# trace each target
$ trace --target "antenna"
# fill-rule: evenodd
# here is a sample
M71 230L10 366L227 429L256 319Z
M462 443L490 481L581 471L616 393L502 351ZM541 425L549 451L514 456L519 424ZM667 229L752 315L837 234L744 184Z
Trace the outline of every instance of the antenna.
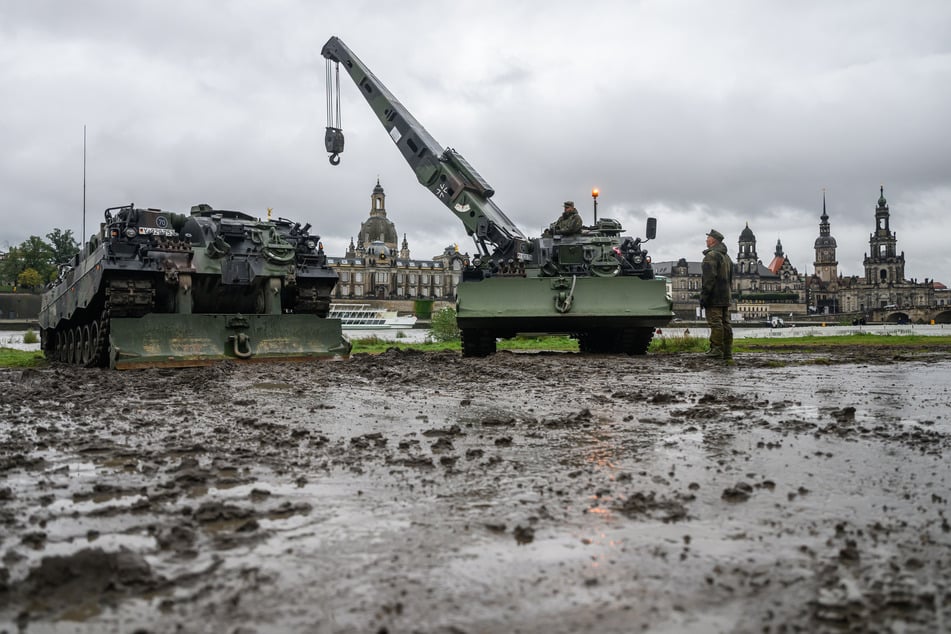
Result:
M82 209L83 213L82 218L82 232L79 239L80 248L82 247L86 233L85 229L86 219L86 126L84 123L83 132L83 194Z

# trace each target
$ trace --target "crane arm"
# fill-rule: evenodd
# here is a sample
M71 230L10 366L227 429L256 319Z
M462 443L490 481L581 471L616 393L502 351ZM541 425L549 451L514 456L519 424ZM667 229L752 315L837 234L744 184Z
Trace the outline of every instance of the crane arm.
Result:
M463 222L468 234L473 236L482 253L487 254L486 242L495 246L495 257L518 258L525 252L526 237L490 198L495 192L466 160L452 148L443 149L427 131L355 54L338 37L331 37L323 47L321 53L327 60L343 66L415 174L419 182L430 191ZM325 142L333 164L339 162L337 156L343 149L342 129L328 126Z

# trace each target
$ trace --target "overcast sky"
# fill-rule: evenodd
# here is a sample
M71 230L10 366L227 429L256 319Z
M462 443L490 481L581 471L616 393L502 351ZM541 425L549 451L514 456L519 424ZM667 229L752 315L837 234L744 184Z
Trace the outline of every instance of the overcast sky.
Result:
M340 166L331 167L322 146L326 120L323 43L339 35L443 146L456 147L496 190L496 203L529 236L555 220L567 198L591 221L591 187L600 187L599 217L617 217L629 234L642 235L646 217L658 217L658 238L648 245L654 260L700 259L707 229L720 229L732 254L746 222L756 235L759 258L768 264L778 241L800 273L812 273L824 190L841 273L862 275L880 184L884 186L907 277L951 282L951 124L951 1L781 1L464 1L110 1L0 1L0 251L55 228L83 230L83 125L86 129L86 235L95 230L106 207L130 203L182 212L199 202L264 216L270 206L276 215L312 222L329 255L341 255L369 212L371 191L378 177L386 192L388 216L408 239L413 257L430 258L452 243L474 252L461 224L417 180L347 75L342 78L343 125L347 144Z

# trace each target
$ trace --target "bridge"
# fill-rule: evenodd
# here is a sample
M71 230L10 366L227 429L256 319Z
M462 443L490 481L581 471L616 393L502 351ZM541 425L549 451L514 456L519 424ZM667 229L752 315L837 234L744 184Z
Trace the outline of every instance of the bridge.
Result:
M939 306L935 307L902 308L892 307L879 308L869 311L867 320L872 323L893 323L936 324L946 324L951 323L951 306Z

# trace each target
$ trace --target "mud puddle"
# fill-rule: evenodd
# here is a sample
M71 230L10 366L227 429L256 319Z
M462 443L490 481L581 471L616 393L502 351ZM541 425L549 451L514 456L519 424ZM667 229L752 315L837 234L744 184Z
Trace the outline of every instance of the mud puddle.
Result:
M951 622L948 444L951 358L862 351L851 354L742 355L730 371L693 356L633 358L521 353L471 360L455 354L386 353L333 364L256 366L226 365L191 370L118 372L63 369L0 372L0 630L11 632L195 631L458 632L568 632L939 631Z

